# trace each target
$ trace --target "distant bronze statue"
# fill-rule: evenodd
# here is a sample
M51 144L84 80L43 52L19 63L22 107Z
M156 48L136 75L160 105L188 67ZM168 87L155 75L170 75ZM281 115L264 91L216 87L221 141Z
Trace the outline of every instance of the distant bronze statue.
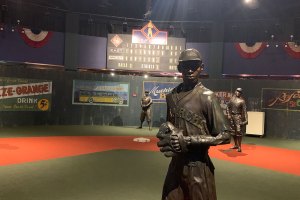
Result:
M246 126L248 123L248 118L246 104L245 100L242 97L242 88L237 88L234 95L233 95L228 103L227 108L227 114L230 121L231 127L234 132L233 131L234 146L230 148L233 149L237 149L238 153L242 151L241 145L242 143L242 136L245 134L246 130Z
M142 98L140 103L142 110L140 116L140 126L137 128L142 128L143 124L146 118L148 125L150 131L151 129L151 106L153 102L151 97L149 95L149 91L145 91L145 94Z
M229 143L231 134L228 120L225 116L220 106L218 99L212 91L204 87L200 81L199 76L203 69L202 58L199 52L194 49L186 49L180 54L178 67L178 71L182 73L183 82L173 89L171 93L166 95L167 109L167 122L161 125L157 134L159 141L157 145L166 157L172 157L163 187L162 200L217 200L214 176L214 166L208 154L208 149L212 146Z

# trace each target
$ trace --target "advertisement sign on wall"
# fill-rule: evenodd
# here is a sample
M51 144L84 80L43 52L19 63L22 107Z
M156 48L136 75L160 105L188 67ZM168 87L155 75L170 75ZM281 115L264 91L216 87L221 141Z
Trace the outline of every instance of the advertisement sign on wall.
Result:
M162 82L148 81L144 81L143 84L144 91L149 91L149 95L150 95L153 101L153 103L166 103L166 94L170 93L174 87L175 89L175 87L180 84L177 82Z
M296 111L300 111L300 89L279 89L267 88L263 88L262 91L262 108L264 109L285 110Z
M78 80L73 80L73 104L90 105L95 105L118 106L129 106L129 83L113 82L96 81Z
M0 111L51 111L52 83L51 81L43 80L23 79L7 77L0 77Z

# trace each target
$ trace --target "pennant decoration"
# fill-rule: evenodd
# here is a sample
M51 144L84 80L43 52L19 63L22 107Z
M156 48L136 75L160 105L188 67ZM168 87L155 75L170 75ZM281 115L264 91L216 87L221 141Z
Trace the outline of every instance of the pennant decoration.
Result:
M19 31L20 34L25 43L30 46L34 48L38 48L42 47L48 42L51 37L53 33L54 32L38 30L36 29L20 28Z
M294 42L287 42L284 46L285 51L292 57L295 58L300 59L300 46L298 45Z
M257 42L255 43L235 43L234 45L239 54L244 58L249 59L256 58L263 50L266 46L266 43L264 42Z

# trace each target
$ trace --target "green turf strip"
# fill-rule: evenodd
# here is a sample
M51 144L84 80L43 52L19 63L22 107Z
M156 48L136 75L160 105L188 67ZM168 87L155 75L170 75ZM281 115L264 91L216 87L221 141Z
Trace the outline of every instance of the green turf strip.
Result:
M287 199L294 200L299 199L300 195L299 184L300 186L300 177L293 175L285 174L268 170L255 167L251 167L246 165L229 162L213 159L216 169L216 174L215 172L217 187L218 200L289 200Z
M154 136L158 132L158 128L154 128L149 132L148 128L138 129L135 127L128 127L106 126L89 126L73 125L68 126L25 126L21 127L3 128L0 129L0 137L21 137L44 136L100 136L114 136L135 135Z
M111 151L71 157L25 164L0 167L0 199L7 200L160 200L162 185L169 161L158 152L152 152L121 150ZM259 168L213 159L216 169L216 178L218 199L221 200L283 200L287 199L296 200L300 195L299 189L300 181L300 177L266 170Z

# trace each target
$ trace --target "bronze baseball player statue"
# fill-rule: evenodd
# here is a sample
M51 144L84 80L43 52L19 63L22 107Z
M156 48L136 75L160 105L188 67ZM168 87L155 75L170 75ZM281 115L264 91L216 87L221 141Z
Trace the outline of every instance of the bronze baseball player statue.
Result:
M246 104L245 100L242 97L242 88L237 88L234 95L233 95L228 103L227 108L227 114L230 121L230 124L233 131L233 135L234 145L231 149L237 149L238 153L242 151L241 147L242 141L242 136L245 134L246 130L246 126L248 123L248 118Z
M203 86L199 79L199 76L203 69L202 57L198 51L194 49L186 49L180 54L178 67L178 71L182 73L183 82L176 87L166 96L167 108L167 122L162 124L157 134L159 141L157 145L166 157L172 157L165 180L162 196L162 200L217 200L214 176L214 166L210 158L208 153L210 146L230 143L231 131L228 120L225 116L220 106L218 99L212 91Z
M149 91L145 91L145 95L142 98L140 103L141 105L142 110L140 116L140 126L137 128L142 128L143 124L146 118L148 125L150 131L151 129L151 106L153 102L152 103L152 99L149 94Z

